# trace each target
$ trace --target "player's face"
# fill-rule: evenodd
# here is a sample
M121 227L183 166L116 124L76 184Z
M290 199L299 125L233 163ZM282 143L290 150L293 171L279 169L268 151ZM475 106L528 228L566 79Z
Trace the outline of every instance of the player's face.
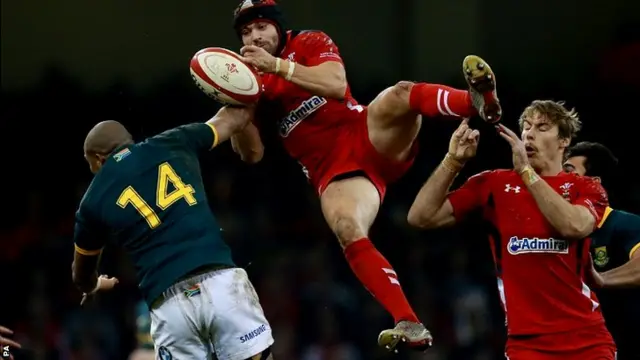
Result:
M254 45L262 48L273 55L275 54L278 46L279 36L277 29L272 23L265 21L256 21L244 26L241 31L243 45Z
M569 144L570 139L563 139L559 137L558 126L552 123L544 116L538 113L534 113L533 116L524 119L521 136L526 148L528 157L530 162L533 167L538 169L545 168L547 164L554 162L561 163L565 149Z
M565 172L571 173L575 173L583 177L586 173L585 163L587 158L583 156L575 156L567 159L563 166Z

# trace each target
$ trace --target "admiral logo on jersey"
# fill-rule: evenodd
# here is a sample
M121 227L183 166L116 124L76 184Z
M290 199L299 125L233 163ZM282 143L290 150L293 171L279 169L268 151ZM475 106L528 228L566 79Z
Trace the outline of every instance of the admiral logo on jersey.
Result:
M565 240L549 238L550 239L543 239L535 237L533 238L519 238L514 236L510 238L507 246L510 254L515 255L530 253L544 253L567 254L569 247L569 243Z
M287 137L294 128L303 120L316 111L321 107L327 103L327 101L324 97L314 96L302 102L298 107L294 109L285 117L280 121L279 128L279 132L282 137Z

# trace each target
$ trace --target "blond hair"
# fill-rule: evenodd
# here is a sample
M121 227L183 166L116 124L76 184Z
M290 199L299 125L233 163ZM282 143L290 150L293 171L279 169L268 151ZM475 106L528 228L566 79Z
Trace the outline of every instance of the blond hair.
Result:
M559 138L566 139L573 139L581 129L582 124L577 113L574 108L568 109L564 106L564 102L560 101L544 100L534 100L523 112L519 120L520 129L522 130L524 121L533 117L536 115L543 116L552 124L558 126L558 132Z

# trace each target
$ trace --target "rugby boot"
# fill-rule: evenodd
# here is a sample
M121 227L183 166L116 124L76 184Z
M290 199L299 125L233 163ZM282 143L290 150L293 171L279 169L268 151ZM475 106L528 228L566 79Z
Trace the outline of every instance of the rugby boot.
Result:
M397 353L400 346L409 348L413 350L422 351L426 350L432 346L433 339L430 333L423 324L409 321L399 321L393 329L384 330L379 334L378 341L378 345L389 351Z
M495 76L491 68L486 61L479 57L474 55L469 55L464 58L462 66L465 79L468 85L473 105L476 109L481 118L490 123L496 123L501 119L502 113L502 109L499 100L497 96Z

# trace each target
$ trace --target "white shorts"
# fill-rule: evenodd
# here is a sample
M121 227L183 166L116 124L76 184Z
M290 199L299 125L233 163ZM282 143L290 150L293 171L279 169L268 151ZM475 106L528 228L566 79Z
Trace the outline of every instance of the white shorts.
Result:
M245 271L239 268L217 270L182 281L174 285L163 294L165 299L161 305L150 311L151 319L151 333L159 359L175 359L179 360L194 359L243 360L261 353L272 345L274 341L269 323L265 317L257 295Z

